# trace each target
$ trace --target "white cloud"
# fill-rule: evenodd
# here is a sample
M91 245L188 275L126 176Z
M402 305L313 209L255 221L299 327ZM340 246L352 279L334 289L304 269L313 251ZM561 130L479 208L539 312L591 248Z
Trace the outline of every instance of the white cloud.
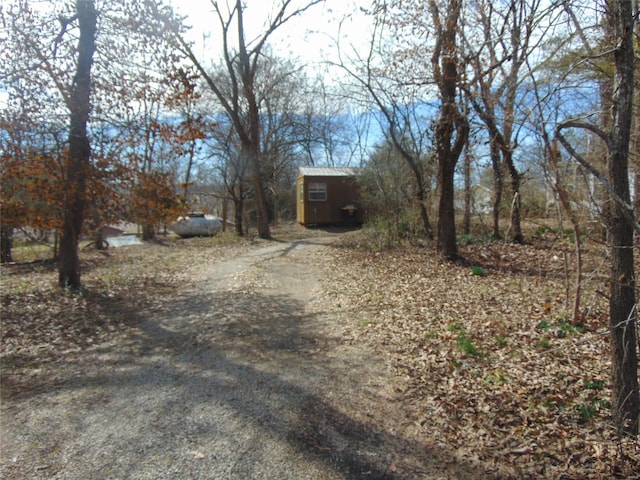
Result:
M340 23L344 22L341 34L343 43L356 44L366 42L369 19L360 11L360 6L369 3L368 0L327 0L312 7L301 15L290 20L276 31L270 38L270 43L276 54L286 57L298 58L307 63L317 64L328 58L335 58L334 44L339 32ZM173 0L173 6L177 12L188 16L187 23L193 26L189 38L195 42L196 51L209 52L213 58L220 53L220 31L218 19L209 0ZM265 31L266 26L281 2L274 0L245 0L245 27L247 40L254 39ZM307 0L300 0L293 3L290 11L305 4Z

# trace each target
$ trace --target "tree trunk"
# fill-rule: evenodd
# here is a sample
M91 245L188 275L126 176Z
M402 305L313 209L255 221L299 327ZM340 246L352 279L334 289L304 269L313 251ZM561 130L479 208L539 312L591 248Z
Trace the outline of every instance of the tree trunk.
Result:
M608 229L611 252L610 303L610 326L612 353L612 413L617 430L637 437L640 412L640 396L638 384L637 338L636 334L637 316L635 293L634 252L633 247L634 217L630 208L630 195L628 173L628 162L633 106L634 48L633 41L634 9L631 2L623 0L611 0L608 4L608 19L610 31L617 46L614 52L615 66L613 106L612 111L612 128L607 139L609 149L608 164L608 177L614 194L624 201L627 206L618 201L610 201Z
M222 211L221 215L222 219L222 232L226 232L227 225L228 221L228 198L225 194L222 199Z
M155 236L155 228L154 224L146 223L142 225L142 240L146 241L153 240Z
M512 195L510 233L510 238L512 242L520 244L524 242L524 238L521 226L521 194L520 190L521 182L521 175L517 170L513 161L513 157L510 151L503 150L503 157L511 179L511 189Z
M629 433L635 437L638 433L638 418L640 414L640 403L638 385L637 339L636 334L637 315L635 295L635 288L633 243L633 228L626 215L619 210L623 207L613 204L610 213L608 228L611 247L610 328L612 351L612 406L614 422L619 431ZM612 164L616 163L615 157L611 156Z
M93 0L76 0L76 11L79 24L78 56L76 73L69 93L68 106L70 113L69 151L64 163L64 178L66 189L63 210L63 223L58 270L58 282L61 287L76 289L81 288L80 268L78 245L82 227L85 202L86 178L90 155L90 146L87 134L87 125L90 109L91 69L95 47L95 38L97 18Z
M107 241L106 240L103 235L104 229L104 227L100 226L94 230L94 244L96 249L99 250L106 250L109 246Z
M636 165L634 168L633 178L634 182L634 197L633 202L635 218L636 223L640 222L640 166ZM640 152L640 141L638 141L637 149L636 151ZM640 108L637 109L640 111Z
M456 234L454 196L454 179L455 167L467 140L469 126L466 118L460 112L457 102L459 76L458 69L457 33L462 4L461 0L450 0L447 5L447 10L442 20L437 3L433 0L429 0L429 7L436 31L436 44L431 60L435 80L438 87L441 101L440 114L435 130L436 153L438 161L439 201L437 235L437 252L447 259L452 260L458 257Z
M263 239L267 239L271 238L269 220L269 212L262 174L259 148L252 143L247 145L243 145L244 155L248 155L249 164L251 168L251 174L257 219L258 236Z
M492 164L493 176L494 198L492 214L493 218L493 239L501 239L500 226L500 211L502 200L504 181L503 165L501 159L501 152L499 147L496 142L495 137L492 137L490 144L490 151Z
M422 223L425 230L426 237L429 239L433 239L433 230L430 221L426 203L426 199L427 195L425 186L424 177L420 166L417 162L400 144L394 134L393 139L394 145L396 146L414 174L414 178L416 182L416 193L415 193Z
M464 234L469 235L471 231L471 221L473 197L471 186L471 156L469 152L469 141L468 138L465 146L464 159L464 208L463 231Z
M244 193L243 189L242 182L239 182L238 186L236 187L237 191L233 194L234 212L235 224L236 232L238 236L244 236L244 224L243 220L244 216Z
M13 234L13 227L2 225L0 228L0 263L11 263L13 260L12 256Z
M265 239L271 238L269 222L269 208L264 184L260 140L261 130L259 108L255 90L255 79L256 69L255 64L252 66L245 41L244 33L243 14L244 9L241 0L236 0L236 7L239 37L239 68L242 85L242 94L247 102L247 127L241 131L241 154L249 161L242 164L250 165L253 187L257 219L258 237Z
M437 229L437 249L440 254L447 259L454 260L458 257L456 234L455 217L454 192L454 179L455 163L448 161L439 162L439 172L438 177L440 188L440 194L438 210L439 214Z

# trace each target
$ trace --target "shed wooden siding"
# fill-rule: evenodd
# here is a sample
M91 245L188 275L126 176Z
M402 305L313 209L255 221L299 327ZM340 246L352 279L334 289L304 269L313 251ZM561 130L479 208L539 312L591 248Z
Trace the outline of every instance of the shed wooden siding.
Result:
M363 220L363 214L360 193L360 188L356 178L356 170L352 168L336 168L304 167L299 170L296 186L297 208L297 221L302 225L344 225L361 224ZM357 209L351 216L343 209L348 206L353 206Z

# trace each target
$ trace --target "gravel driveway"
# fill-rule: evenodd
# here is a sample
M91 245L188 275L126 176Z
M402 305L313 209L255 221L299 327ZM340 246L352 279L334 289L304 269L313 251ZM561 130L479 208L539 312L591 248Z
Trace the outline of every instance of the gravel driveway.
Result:
M26 397L2 402L2 479L313 479L454 478L461 472L436 461L434 452L402 433L402 414L393 399L393 383L386 360L341 339L341 323L353 314L323 296L323 282L331 281L331 272L322 260L329 254L331 238L320 237L286 243L270 242L236 258L215 265L203 283L185 289L153 311L130 312L141 319L125 336L65 359L56 369L50 388Z

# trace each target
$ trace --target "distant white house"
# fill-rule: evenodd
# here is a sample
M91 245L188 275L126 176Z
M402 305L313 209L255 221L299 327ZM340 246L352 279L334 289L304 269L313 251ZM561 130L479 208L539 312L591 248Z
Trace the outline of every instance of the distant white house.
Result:
M493 208L493 191L481 184L477 184L471 187L471 212L475 214L485 215L491 213ZM464 191L460 190L455 200L455 209L459 211L464 211L465 206Z

